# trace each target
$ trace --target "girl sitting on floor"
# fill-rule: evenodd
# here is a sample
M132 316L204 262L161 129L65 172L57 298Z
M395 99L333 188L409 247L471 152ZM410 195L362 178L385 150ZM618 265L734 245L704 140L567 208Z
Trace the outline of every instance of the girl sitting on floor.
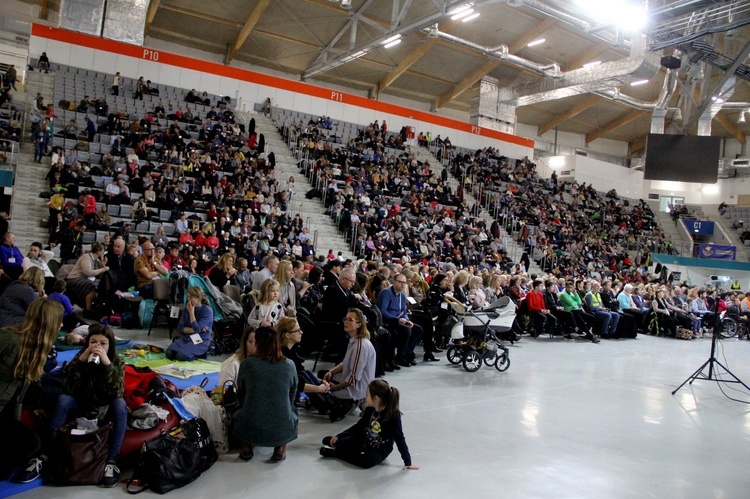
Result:
M395 441L404 463L404 470L416 470L420 468L412 464L410 453L402 430L401 413L399 409L399 391L394 387L390 387L386 380L378 379L371 381L367 388L365 403L367 407L356 424L336 436L328 436L323 439L324 446L320 449L321 456L338 458L362 468L370 468L384 461L392 451Z

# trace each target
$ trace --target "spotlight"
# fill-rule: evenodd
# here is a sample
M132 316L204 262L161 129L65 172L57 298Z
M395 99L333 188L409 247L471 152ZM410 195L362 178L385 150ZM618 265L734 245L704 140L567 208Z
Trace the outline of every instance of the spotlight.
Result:
M352 1L350 0L341 0L341 7L345 9L351 9L352 7Z

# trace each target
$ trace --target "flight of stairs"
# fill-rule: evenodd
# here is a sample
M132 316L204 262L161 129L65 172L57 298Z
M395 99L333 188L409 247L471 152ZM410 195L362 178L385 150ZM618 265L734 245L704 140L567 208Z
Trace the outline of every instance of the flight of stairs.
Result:
M439 174L443 167L443 163L428 149L421 147L413 146L411 149L412 156L419 161L429 163L433 171ZM524 252L523 248L501 225L501 233L502 239L506 246L507 253L514 263L518 263ZM530 274L542 275L544 273L537 263L529 255L530 261L530 268L525 270ZM479 218L487 221L488 228L494 218L483 206L479 213ZM448 175L448 184L454 193L459 189L460 185L459 181L452 175ZM477 201L471 194L464 191L464 198L467 202L469 206L473 206Z
M264 115L252 113L256 123L256 133L265 135L266 154L273 152L276 160L274 175L278 181L281 188L285 188L290 177L294 177L295 181L294 194L287 211L293 216L300 212L302 218L313 237L317 236L315 247L317 255L326 255L329 249L333 249L336 256L340 250L344 259L355 261L359 258L352 253L344 235L338 230L332 218L324 213L324 206L320 199L307 200L304 195L313 187L297 166L298 161L288 147L271 118Z
M31 141L31 130L30 113L34 113L34 98L38 92L42 94L47 104L53 105L52 100L54 89L54 74L47 74L29 70L26 74L24 99L29 109L27 113L25 130L14 181L11 209L12 220L9 227L16 237L16 246L25 254L32 242L39 242L46 246L48 239L48 231L42 224L42 220L47 220L49 212L46 206L47 199L38 197L40 193L49 190L49 185L45 178L50 168L49 157L44 157L41 164L33 162L33 145Z
M46 156L40 164L33 162L33 147L27 142L22 146L14 183L11 210L12 219L10 223L11 231L16 235L16 246L25 254L32 242L41 242L45 247L48 240L48 230L42 226L42 220L48 218L47 200L39 197L40 192L48 190L48 184L45 178L49 170L49 161Z

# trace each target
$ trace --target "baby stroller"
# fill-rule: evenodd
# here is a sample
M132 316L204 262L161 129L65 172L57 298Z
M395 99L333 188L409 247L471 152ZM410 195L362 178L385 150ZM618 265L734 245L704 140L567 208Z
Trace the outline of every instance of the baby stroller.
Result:
M506 371L510 365L509 351L498 336L511 330L515 317L515 307L509 297L501 297L486 308L473 310L451 297L446 297L454 315L454 323L451 328L451 340L446 356L451 364L462 364L465 370L469 372L477 372L483 363L487 366L494 366L500 372Z

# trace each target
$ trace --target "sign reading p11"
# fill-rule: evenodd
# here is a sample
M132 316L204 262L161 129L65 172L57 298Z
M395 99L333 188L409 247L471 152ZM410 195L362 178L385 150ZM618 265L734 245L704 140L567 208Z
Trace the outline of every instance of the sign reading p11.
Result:
M714 229L714 222L710 221L697 220L693 219L683 219L683 222L688 231L692 234L699 235L713 235Z

